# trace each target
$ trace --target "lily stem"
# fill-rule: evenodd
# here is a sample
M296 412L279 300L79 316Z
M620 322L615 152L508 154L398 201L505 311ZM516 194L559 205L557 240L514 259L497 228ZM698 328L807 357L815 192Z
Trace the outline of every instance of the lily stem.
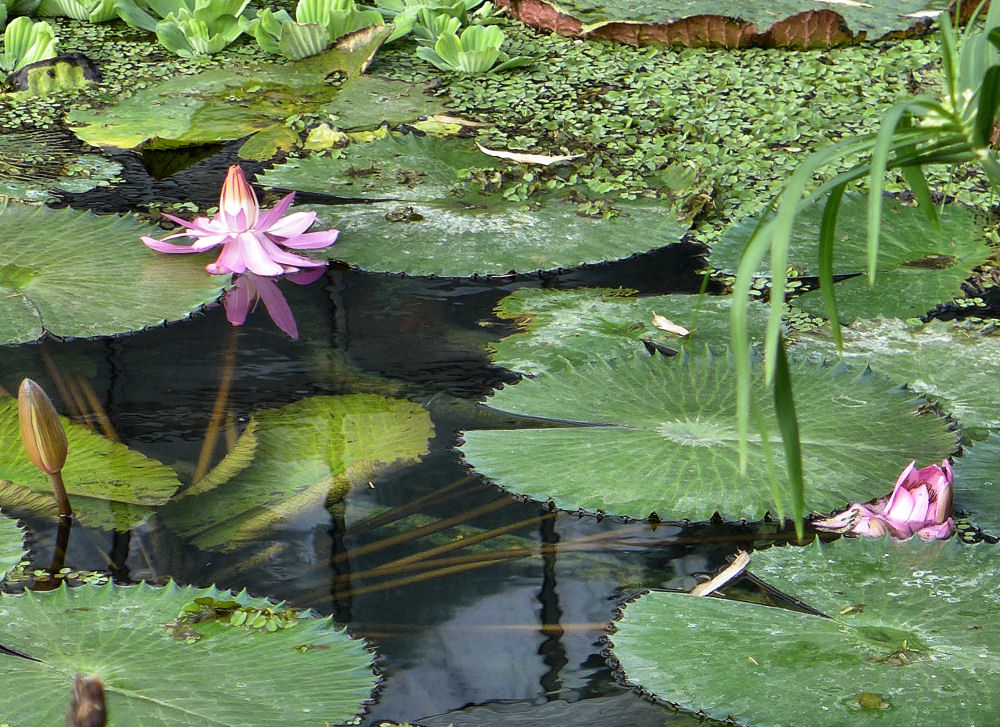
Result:
M60 517L72 517L73 511L62 479L61 470L48 475L53 488L54 496L57 504Z

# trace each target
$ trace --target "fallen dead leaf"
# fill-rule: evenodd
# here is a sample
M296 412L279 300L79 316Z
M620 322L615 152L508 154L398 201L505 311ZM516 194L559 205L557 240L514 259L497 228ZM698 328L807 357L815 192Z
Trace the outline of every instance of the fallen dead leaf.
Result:
M521 163L547 165L563 162L579 158L585 155L581 154L564 156L554 156L513 152L493 150L487 148L477 143L478 148L484 153L493 157L505 159Z

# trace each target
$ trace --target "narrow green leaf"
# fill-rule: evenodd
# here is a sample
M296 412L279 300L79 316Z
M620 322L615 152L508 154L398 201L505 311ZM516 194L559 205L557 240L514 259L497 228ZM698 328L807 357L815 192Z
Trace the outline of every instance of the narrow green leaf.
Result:
M781 432L791 495L791 509L797 536L803 538L804 498L804 486L801 445L791 377L783 337L778 342L773 390L776 419Z
M824 208L821 222L818 259L820 288L831 327L832 333L838 349L842 350L843 346L835 294L833 286L834 282L833 266L834 256L834 244L837 219L846 185L841 185L832 190Z
M978 108L976 116L973 138L974 145L980 147L989 147L997 110L1000 105L1000 66L992 66L986 72L982 80L978 98Z

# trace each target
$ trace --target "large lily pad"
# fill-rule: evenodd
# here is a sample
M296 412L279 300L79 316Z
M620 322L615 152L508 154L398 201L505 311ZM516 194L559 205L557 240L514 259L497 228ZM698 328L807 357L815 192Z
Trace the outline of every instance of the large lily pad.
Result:
M933 320L926 324L913 324L897 319L878 318L870 321L860 321L842 329L845 361L857 365L869 365L876 371L902 383L940 405L942 409L957 418L963 426L974 428L1000 428L1000 390L997 386L998 363L1000 359L1000 331L993 326L973 325ZM831 360L839 354L827 330L817 330L798 336L799 345L806 351L819 351Z
M927 32L930 18L947 7L947 3L934 0L876 0L869 2L798 0L785 0L764 4L724 0L705 1L671 0L644 3L627 0L599 4L588 0L500 0L519 20L566 35L600 38L639 45L662 44L670 45L742 47L759 46L768 47L821 48L862 40Z
M118 334L186 317L221 294L225 278L204 273L205 260L158 254L145 247L138 238L143 235L157 235L162 231L129 215L97 215L71 210L10 204L0 212L0 344L33 341L46 332L62 337L85 337Z
M309 511L343 499L353 480L366 482L392 463L412 463L425 454L434 429L427 411L413 402L365 394L334 397L324 396L306 399L276 410L254 414L236 446L214 470L163 511L167 525L202 548L232 550Z
M174 471L159 462L95 434L86 428L63 419L69 446L67 462L62 472L65 486L75 513L81 521L94 526L119 530L128 530L146 519L155 507L162 504L181 486ZM12 511L21 511L38 516L56 517L57 510L49 478L31 463L24 452L20 434L16 400L0 396L0 505Z
M530 375L553 371L585 362L633 354L645 347L644 341L668 350L702 352L707 345L720 351L728 345L730 297L685 295L638 297L623 289L586 288L569 290L535 289L523 288L501 300L494 311L501 318L516 320L522 330L491 345L493 363ZM751 305L747 326L751 336L762 335L767 319L766 307L756 302ZM663 331L651 324L655 313L692 330L690 336L682 337Z
M17 521L9 518L0 511L0 583L2 583L7 573L26 557L24 542L24 531Z
M631 683L641 685L661 699L721 720L731 717L738 724L781 727L906 726L922 724L991 725L1000 706L994 678L1000 669L1000 583L995 546L969 546L953 541L927 543L915 538L902 542L863 538L801 547L774 548L754 554L750 570L761 579L829 617L755 604L663 592L650 593L627 605L613 640L613 652Z
M920 209L889 200L884 200L875 285L870 287L867 273L867 195L851 194L844 197L837 224L833 266L833 274L856 276L836 283L835 289L841 321L848 323L859 317L882 315L904 318L922 315L937 304L962 295L961 285L975 267L986 261L994 253L986 243L983 227L978 223L972 210L956 205L945 206L941 211L941 230L935 232ZM807 276L818 276L819 236L823 205L816 202L801 212L793 229L793 241L788 262ZM711 262L716 268L734 270L756 222L752 220L735 225L712 251ZM812 315L826 315L819 289L795 298L794 304Z
M18 698L6 701L7 712L0 718L22 727L45 727L62 721L69 702L69 687L74 675L97 676L103 681L111 723L149 727L274 726L342 724L362 712L377 682L365 644L334 628L330 619L299 612L295 624L273 631L228 625L218 618L186 623L181 610L196 599L236 600L242 612L271 609L286 617L292 615L283 605L211 588L181 588L171 582L167 587L105 585L0 595L0 610L5 618L1 643L38 661L0 653L0 675L8 694ZM216 615L209 605L204 611Z
M552 195L540 195L525 202L507 201L498 194L481 193L495 173L480 171L502 168L505 164L476 150L469 140L406 136L353 145L333 156L293 160L262 174L257 180L268 186L364 199L393 201L351 205L313 206L322 222L342 230L337 246L330 251L336 258L368 271L461 277L566 268L618 259L678 242L690 225L670 202L656 199L615 200L613 216L583 216L576 201Z
M337 48L290 65L267 64L249 68L217 69L190 76L175 77L151 86L107 109L73 111L66 118L79 138L92 145L125 149L146 148L173 148L233 140L256 134L239 151L244 158L267 159L287 143L285 123L289 115L325 113L338 115L340 125L346 128L373 127L388 119L395 123L415 120L422 115L441 111L440 102L425 95L426 86L412 86L396 81L362 80L359 58L370 60L387 33L368 28L361 32L367 39L348 54ZM325 77L335 71L344 73L349 77L340 86L329 83ZM378 99L386 102L379 108Z
M706 520L718 511L724 518L756 520L775 510L762 442L750 432L748 477L740 476L735 419L735 369L732 359L711 357L676 360L642 356L568 368L498 390L486 402L493 408L563 424L553 428L464 432L462 451L472 467L506 489L541 501L551 500L559 507L643 518ZM796 363L792 368L806 479L805 504L822 512L884 494L909 460L934 461L953 453L957 441L941 417L919 412L920 400L875 374ZM780 437L774 417L770 391L757 376L753 396L762 413L780 480L785 480Z
M963 456L955 460L955 508L970 516L973 524L995 537L1000 537L1000 435L994 434L984 441L974 443L964 448Z

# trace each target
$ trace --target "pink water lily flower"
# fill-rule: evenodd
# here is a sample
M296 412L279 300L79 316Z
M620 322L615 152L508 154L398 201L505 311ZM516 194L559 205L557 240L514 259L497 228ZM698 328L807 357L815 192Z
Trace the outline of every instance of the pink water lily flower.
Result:
M242 325L245 321L248 314L256 305L258 300L262 301L273 322L294 340L298 338L297 327L290 307L276 284L277 278L260 276L248 273L234 275L232 288L227 291L224 298L224 305L228 321L235 326ZM320 268L287 275L287 280L300 285L305 285L314 281L325 273L325 266Z
M240 166L231 165L222 187L218 213L212 218L200 217L190 222L165 213L166 218L183 226L185 230L169 235L161 240L146 236L141 239L149 248L166 253L200 253L220 245L222 249L217 260L205 267L208 272L214 274L244 273L248 271L259 276L275 276L305 268L323 267L326 263L291 253L289 249L315 249L327 247L337 239L338 231L334 229L310 233L306 232L316 220L315 212L300 212L284 215L294 198L294 192L282 198L273 209L261 212L255 192L247 182ZM196 238L191 246L169 244L166 240L185 236Z
M898 539L906 539L915 534L925 540L948 538L955 532L955 525L952 515L953 472L949 461L943 460L940 466L933 464L916 471L913 461L902 471L891 494L866 503L855 503L846 510L829 518L812 522L817 529L872 536L881 536L887 533Z

